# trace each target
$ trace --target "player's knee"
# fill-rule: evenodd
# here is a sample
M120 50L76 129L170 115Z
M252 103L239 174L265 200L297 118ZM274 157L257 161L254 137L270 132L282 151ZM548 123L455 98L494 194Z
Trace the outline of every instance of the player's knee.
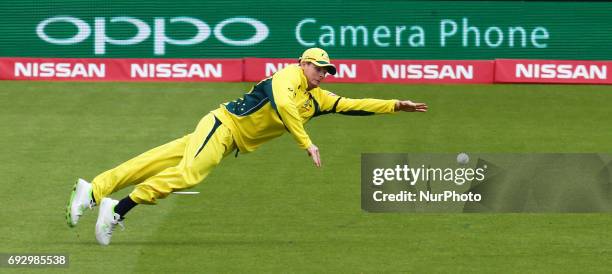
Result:
M186 184L190 187L194 186L202 182L205 178L210 172L215 167L221 162L221 158L212 157L205 159L199 159L200 161L205 160L204 162L198 162L196 161L185 163L179 167L180 172L182 175Z
M198 184L202 181L204 176L202 176L200 170L197 169L192 166L185 166L181 171L182 176L187 187L192 187Z
M189 172L187 173L183 173L183 178L186 185L186 187L192 187L200 183L200 182L202 178L196 174L192 173L193 172Z

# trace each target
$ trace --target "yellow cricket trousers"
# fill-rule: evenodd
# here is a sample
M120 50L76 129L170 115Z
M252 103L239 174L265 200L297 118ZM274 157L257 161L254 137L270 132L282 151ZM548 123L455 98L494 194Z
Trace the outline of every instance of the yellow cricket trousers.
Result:
M223 158L235 150L236 146L228 127L224 126L213 114L209 113L201 119L194 132L176 140L150 150L122 164L95 177L92 182L94 197L98 203L106 196L130 185L136 185L134 190L129 195L132 200L140 204L155 204L157 199L164 198L174 191L190 188L201 182Z

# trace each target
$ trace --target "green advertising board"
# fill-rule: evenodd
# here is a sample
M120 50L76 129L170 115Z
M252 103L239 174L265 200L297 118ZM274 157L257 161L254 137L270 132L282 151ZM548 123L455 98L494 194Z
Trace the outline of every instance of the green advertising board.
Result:
M297 57L303 49L315 46L325 48L334 58L351 59L479 59L512 58L573 59L612 60L612 2L534 2L512 1L336 1L212 1L190 0L162 1L25 0L21 1L1 1L0 6L0 57L120 57L143 58L224 58L257 57Z

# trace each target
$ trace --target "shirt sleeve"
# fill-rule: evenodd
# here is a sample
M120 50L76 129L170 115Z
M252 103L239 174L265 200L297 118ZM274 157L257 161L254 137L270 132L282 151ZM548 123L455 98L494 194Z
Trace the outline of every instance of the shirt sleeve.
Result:
M272 85L272 90L277 110L286 128L292 135L298 144L299 148L306 149L313 143L304 129L301 116L299 114L294 98L300 84L300 80L299 75L295 76L287 73L273 78Z
M334 113L349 115L367 115L387 113L395 113L395 105L398 100L386 100L366 98L364 99L356 99L341 97L325 90L320 90L318 95L319 99L318 100L320 104L320 111L319 115L323 114Z

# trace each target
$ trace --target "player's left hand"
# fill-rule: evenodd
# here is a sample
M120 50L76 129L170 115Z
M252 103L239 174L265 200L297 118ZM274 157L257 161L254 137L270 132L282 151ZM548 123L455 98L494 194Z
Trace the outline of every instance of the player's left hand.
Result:
M316 145L312 144L307 148L307 151L308 155L312 158L314 163L316 167L321 167L321 165L322 165L318 147Z
M416 103L409 100L404 100L396 102L395 107L395 111L416 112L425 112L428 110L428 106L424 103Z

